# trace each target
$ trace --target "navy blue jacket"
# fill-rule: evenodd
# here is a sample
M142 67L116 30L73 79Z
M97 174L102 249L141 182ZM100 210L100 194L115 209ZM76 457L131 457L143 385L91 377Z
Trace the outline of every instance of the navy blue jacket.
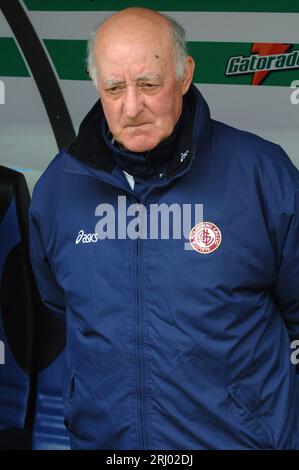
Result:
M299 337L299 173L280 146L211 119L207 103L193 85L187 95L189 114L170 146L172 154L159 178L151 181L137 194L128 183L103 135L104 115L99 101L83 121L76 141L54 158L35 186L30 211L30 246L32 263L42 299L55 315L66 316L67 336L64 405L65 422L71 434L72 447L78 449L299 449L299 400L295 366L291 361L291 341ZM192 204L203 204L203 220L217 228L221 237L212 250L204 252L193 248L185 249L186 238L138 238L120 237L100 239L95 228L100 219L97 207L105 203L117 208L118 196L125 196L127 206L137 201L148 208L150 204Z

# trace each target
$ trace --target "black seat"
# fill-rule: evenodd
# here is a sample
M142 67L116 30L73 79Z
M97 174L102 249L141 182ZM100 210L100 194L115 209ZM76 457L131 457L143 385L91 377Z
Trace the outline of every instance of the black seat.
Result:
M28 250L28 233L27 218L30 196L26 182L22 173L0 166L0 353L0 448L25 449L31 448L31 436L33 424L35 396L35 388L33 368L34 316L35 306L33 279Z
M62 409L62 379L64 367L65 322L57 319L51 313L41 302L30 263L28 237L28 211L30 203L30 196L26 182L22 173L0 166L0 449L69 449L69 436L64 424Z

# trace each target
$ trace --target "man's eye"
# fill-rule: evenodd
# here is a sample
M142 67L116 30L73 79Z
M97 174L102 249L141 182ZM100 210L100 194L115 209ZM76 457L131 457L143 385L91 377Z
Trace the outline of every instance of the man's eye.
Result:
M157 87L157 84L149 83L142 83L141 86L142 88L149 89L153 89Z
M121 92L121 87L119 86L114 86L109 88L105 91L109 91L107 92L114 94L119 92L120 90Z

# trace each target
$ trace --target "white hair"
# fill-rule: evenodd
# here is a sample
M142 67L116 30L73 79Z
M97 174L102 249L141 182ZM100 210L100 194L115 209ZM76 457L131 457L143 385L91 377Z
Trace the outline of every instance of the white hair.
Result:
M169 16L164 14L160 14L168 20L170 27L170 31L172 36L173 44L175 52L175 66L176 76L179 81L183 78L185 66L185 60L187 56L187 49L185 37L185 31L183 27L175 20ZM88 41L87 48L87 52L86 63L89 74L94 83L97 89L97 70L95 57L94 50L96 35L98 31L106 20L102 20L91 32Z

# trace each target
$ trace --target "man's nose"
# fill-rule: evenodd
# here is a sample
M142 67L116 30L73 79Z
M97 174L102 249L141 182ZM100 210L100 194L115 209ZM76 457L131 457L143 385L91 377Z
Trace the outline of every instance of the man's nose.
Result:
M143 102L143 98L142 95L136 87L132 86L128 86L125 91L124 97L123 108L124 112L127 117L132 119L138 116L138 114L142 111L144 106Z

